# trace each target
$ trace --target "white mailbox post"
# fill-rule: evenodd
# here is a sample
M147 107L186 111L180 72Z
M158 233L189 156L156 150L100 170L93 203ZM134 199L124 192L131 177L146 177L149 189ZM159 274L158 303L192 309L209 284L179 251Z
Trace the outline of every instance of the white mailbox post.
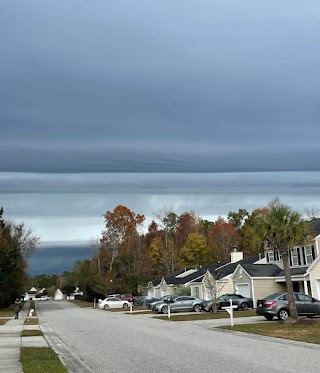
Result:
M238 305L232 305L232 299L230 299L230 306L222 307L222 309L224 309L229 313L230 317L230 324L233 328L233 309L238 307L236 306Z

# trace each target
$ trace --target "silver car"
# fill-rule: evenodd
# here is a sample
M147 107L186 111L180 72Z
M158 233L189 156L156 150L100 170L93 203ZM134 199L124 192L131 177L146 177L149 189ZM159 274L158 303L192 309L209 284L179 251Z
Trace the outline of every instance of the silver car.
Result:
M162 302L157 304L153 307L154 312L167 314L168 312L169 304L170 306L170 312L185 312L190 311L199 312L201 309L201 305L204 300L202 299L190 296L175 296L177 297L173 297L169 298L167 302Z
M164 295L166 296L162 296L160 299L153 302L147 305L147 307L151 309L153 312L155 307L158 304L165 302L167 302L168 299L173 298L171 299L175 298L175 296L169 295Z
M279 318L277 319L283 320L287 319L290 315L288 297L287 293L276 293L257 301L256 314L264 316L268 320L272 320L275 316ZM294 293L298 314L310 317L317 315L320 315L320 301L305 294L299 293Z

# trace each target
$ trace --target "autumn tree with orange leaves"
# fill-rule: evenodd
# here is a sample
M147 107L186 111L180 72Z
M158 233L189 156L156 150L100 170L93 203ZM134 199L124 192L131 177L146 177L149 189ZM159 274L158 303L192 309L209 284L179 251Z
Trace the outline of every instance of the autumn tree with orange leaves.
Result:
M108 261L108 267L107 276L111 278L108 280L113 282L124 275L129 276L132 274L135 259L142 259L141 250L141 240L138 230L142 225L145 219L144 215L135 213L125 206L121 205L117 205L113 211L108 211L104 214L105 222L105 228L102 233L101 244L101 249L106 251L109 255L107 255ZM117 263L114 262L117 257Z
M233 224L229 223L220 216L219 216L211 228L209 235L209 241L211 249L212 259L212 263L216 259L227 263L230 259L230 253L234 247L239 247L241 240L241 236L237 233Z

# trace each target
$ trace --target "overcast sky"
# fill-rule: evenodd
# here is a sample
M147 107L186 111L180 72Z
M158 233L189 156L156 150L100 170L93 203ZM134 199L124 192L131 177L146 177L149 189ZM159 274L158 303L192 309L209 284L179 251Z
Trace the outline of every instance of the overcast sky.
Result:
M200 215L211 219L239 208L253 209L265 205L276 195L302 211L307 207L319 207L320 177L320 104L320 6L319 1L271 0L260 1L246 0L160 0L87 1L81 0L23 1L1 0L0 11L0 204L4 206L5 216L32 225L43 242L86 242L103 228L102 213L124 203L134 211L146 214L149 220L157 209L170 204L180 213L193 209Z

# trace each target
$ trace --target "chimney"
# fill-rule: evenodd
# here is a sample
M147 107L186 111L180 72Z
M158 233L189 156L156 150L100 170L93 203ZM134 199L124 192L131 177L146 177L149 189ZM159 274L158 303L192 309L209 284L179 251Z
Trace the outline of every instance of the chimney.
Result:
M243 259L243 252L241 251L237 251L237 247L233 247L233 249L231 253L231 263L235 263Z

